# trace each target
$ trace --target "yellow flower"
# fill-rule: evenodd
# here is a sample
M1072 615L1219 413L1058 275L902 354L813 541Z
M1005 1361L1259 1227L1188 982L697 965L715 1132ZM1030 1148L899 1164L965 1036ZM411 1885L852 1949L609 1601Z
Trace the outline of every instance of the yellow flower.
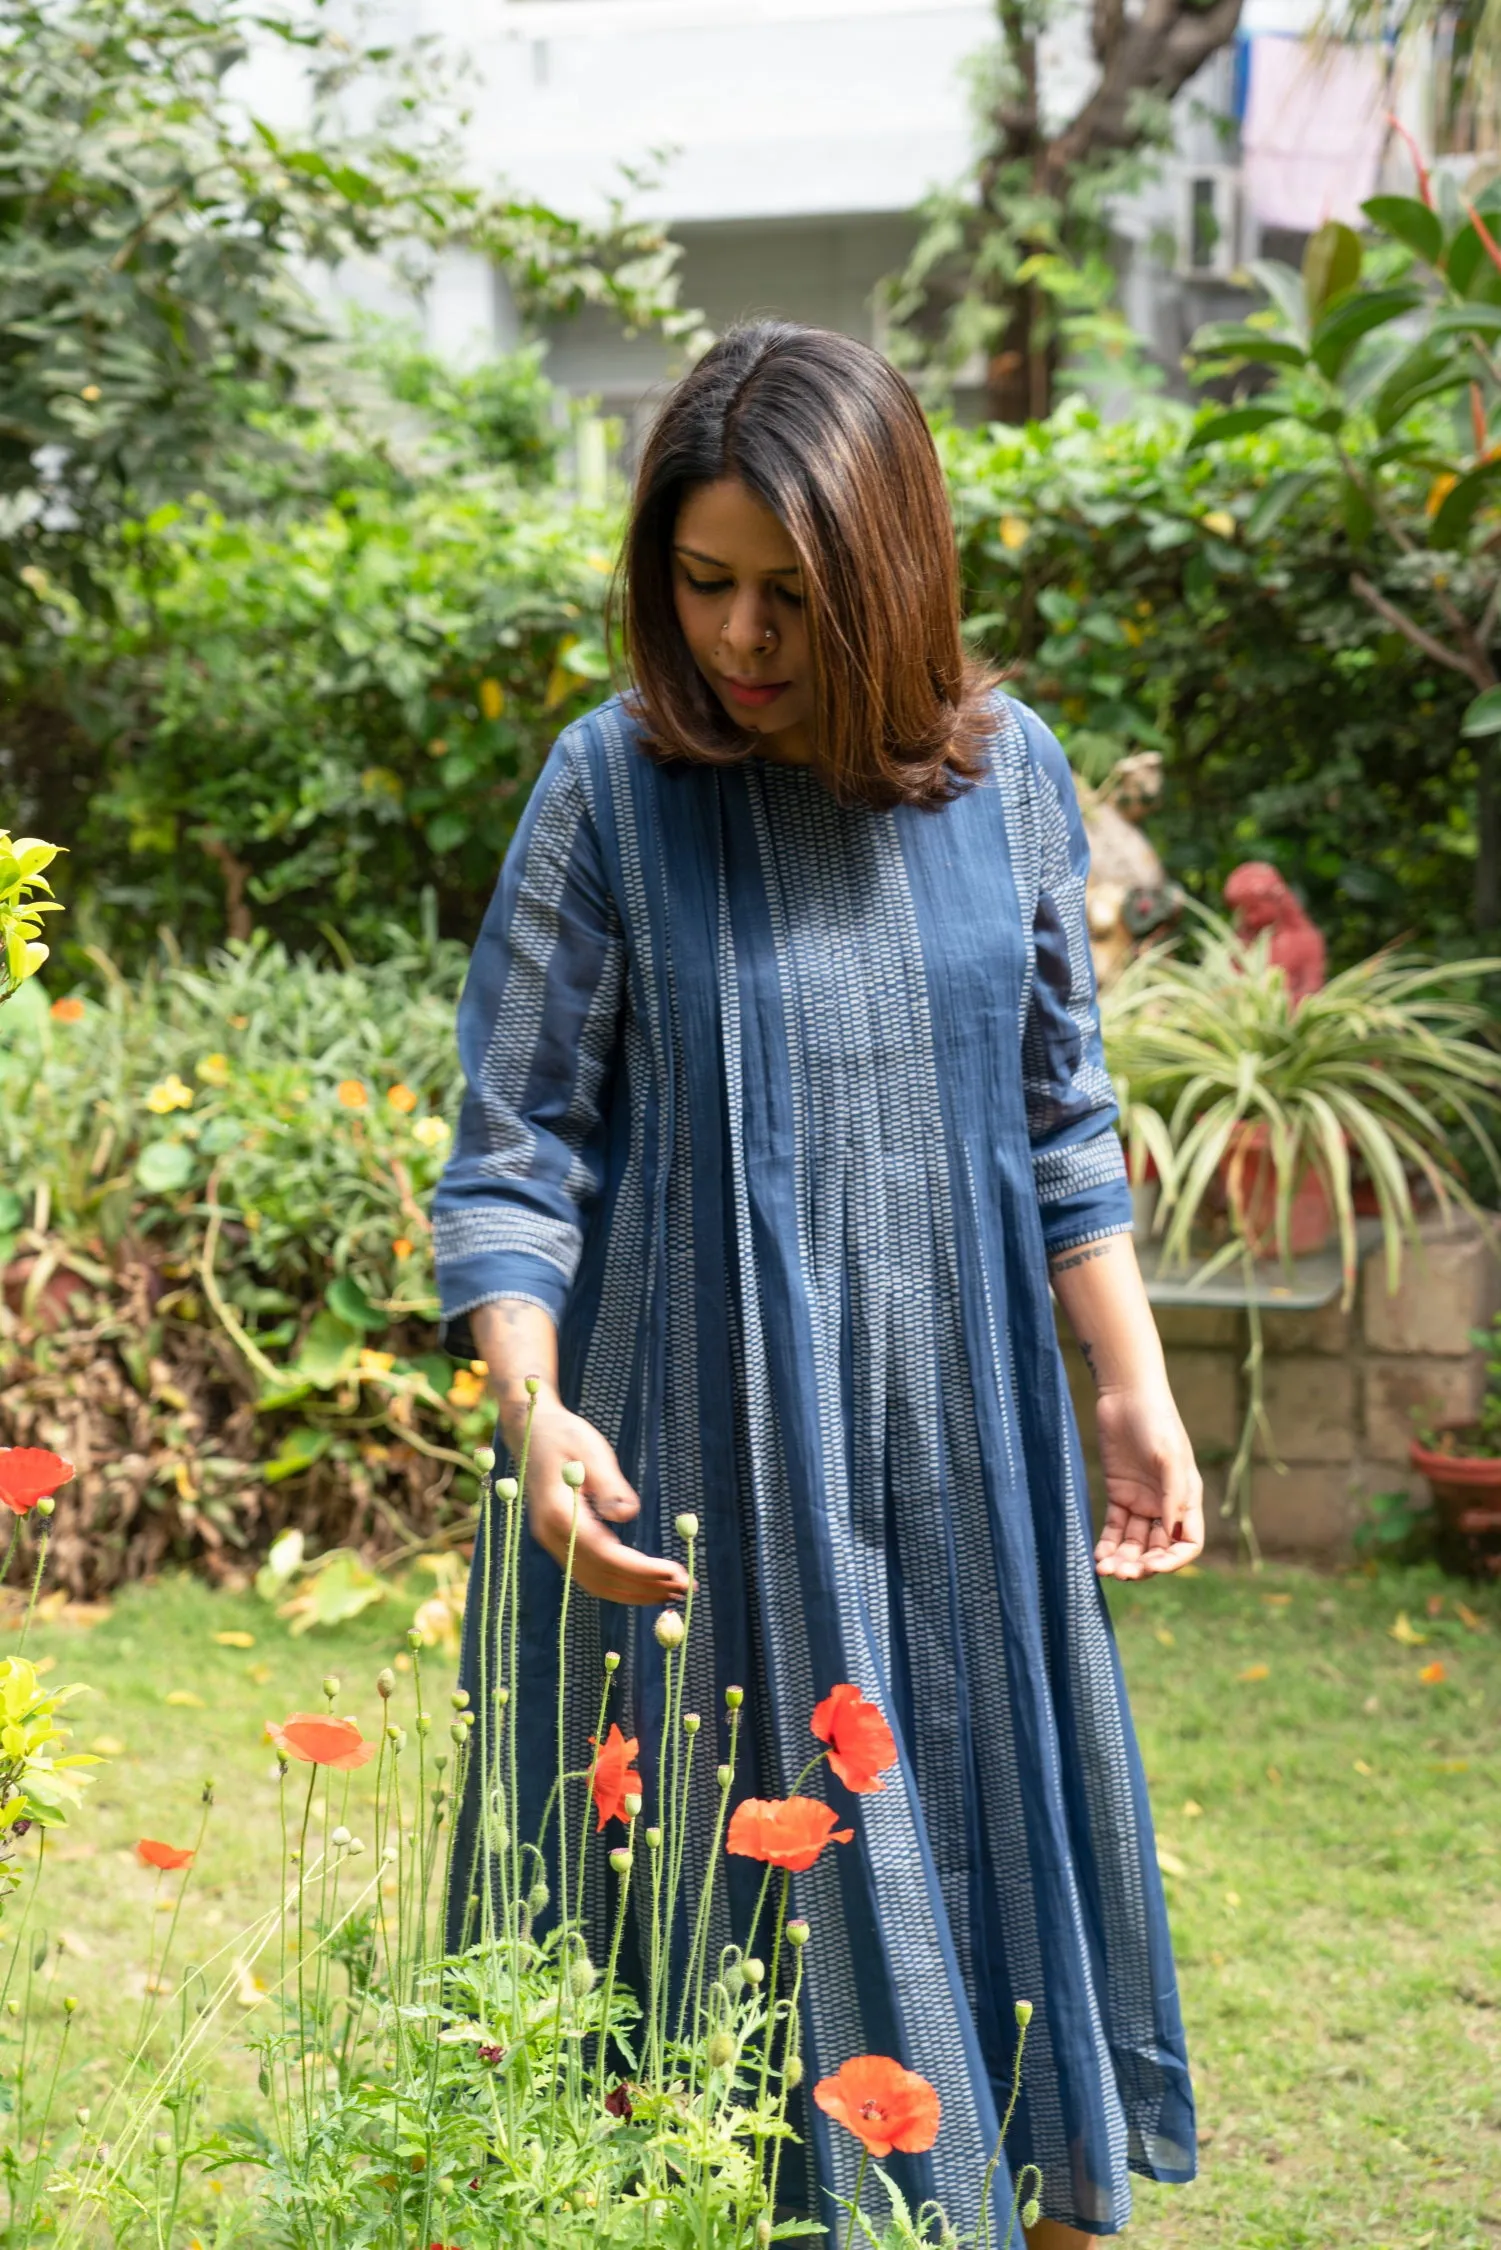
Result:
M360 1351L358 1364L360 1375L368 1377L379 1377L389 1373L394 1364L396 1354L369 1348L365 1348Z
M1009 514L1000 519L997 529L999 538L1004 548L1011 552L1019 551L1026 543L1030 535L1030 526L1026 520Z
M467 1410L479 1404L485 1395L486 1387L484 1379L469 1368L460 1368L454 1375L450 1389L447 1395L448 1403L461 1410Z
M443 1118L430 1115L422 1118L412 1127L414 1136L425 1148L434 1149L449 1139L450 1128Z
M186 1085L176 1073L172 1073L151 1089L145 1098L145 1106L155 1115L166 1115L176 1110L190 1108L194 1100L193 1090Z
M1204 529L1227 541L1235 536L1236 526L1234 517L1225 510L1215 510L1209 512L1201 519Z
M413 1245L410 1239L403 1237L397 1237L391 1245L393 1255L399 1260L409 1259L413 1253Z
M228 1084L231 1074L229 1059L222 1053L215 1052L201 1058L195 1067L195 1074L202 1083L209 1086L221 1088Z
M481 680L479 688L479 702L482 713L486 720L493 721L499 718L504 710L505 698L501 684L491 676Z
M391 1108L401 1114L408 1114L416 1108L418 1097L412 1089L403 1083L396 1083L388 1091L385 1099Z
M341 1106L353 1111L364 1110L368 1105L368 1093L363 1083L356 1079L347 1079L337 1084L336 1097Z

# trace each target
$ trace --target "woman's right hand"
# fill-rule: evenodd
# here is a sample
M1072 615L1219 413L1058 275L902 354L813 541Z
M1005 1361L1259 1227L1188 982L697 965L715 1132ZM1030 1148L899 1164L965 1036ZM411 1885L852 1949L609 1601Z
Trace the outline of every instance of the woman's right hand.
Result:
M625 1544L610 1527L633 1520L639 1514L640 1499L625 1478L610 1443L591 1424L565 1407L550 1386L540 1385L532 1412L528 1450L525 1500L531 1533L560 1567L567 1567L572 1544L572 1579L584 1591L606 1602L642 1606L681 1601L689 1586L686 1572L679 1563L639 1552ZM503 1414L507 1441L519 1464L524 1440L525 1412L515 1419ZM563 1467L572 1461L584 1465L584 1483L577 1495L563 1479Z

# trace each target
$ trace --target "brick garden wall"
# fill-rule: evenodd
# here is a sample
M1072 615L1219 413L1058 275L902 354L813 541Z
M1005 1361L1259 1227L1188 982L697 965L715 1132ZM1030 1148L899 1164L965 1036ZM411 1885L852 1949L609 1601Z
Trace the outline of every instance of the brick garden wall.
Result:
M1501 1263L1474 1223L1457 1217L1447 1229L1438 1219L1423 1224L1420 1246L1405 1257L1399 1290L1389 1296L1380 1249L1363 1260L1355 1305L1346 1313L1335 1303L1313 1313L1263 1313L1265 1402L1283 1474L1259 1450L1252 1491L1252 1519L1268 1553L1332 1561L1347 1555L1368 1494L1418 1485L1406 1458L1416 1407L1438 1418L1473 1414L1483 1385L1483 1363L1469 1336L1501 1306ZM1233 1546L1236 1528L1219 1516L1227 1466L1239 1439L1244 1402L1245 1314L1219 1309L1159 1308L1156 1314L1173 1388L1205 1477L1210 1544ZM1065 1356L1097 1502L1101 1495L1087 1372L1064 1330Z

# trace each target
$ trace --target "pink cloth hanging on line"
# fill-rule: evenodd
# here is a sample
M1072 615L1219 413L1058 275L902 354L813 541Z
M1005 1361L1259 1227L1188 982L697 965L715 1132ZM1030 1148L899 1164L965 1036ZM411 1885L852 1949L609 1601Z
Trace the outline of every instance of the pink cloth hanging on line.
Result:
M1390 98L1383 55L1374 45L1338 45L1319 50L1302 38L1266 36L1252 42L1247 107L1243 133L1245 191L1252 214L1265 226L1310 232L1330 218L1359 226L1361 202L1376 192Z

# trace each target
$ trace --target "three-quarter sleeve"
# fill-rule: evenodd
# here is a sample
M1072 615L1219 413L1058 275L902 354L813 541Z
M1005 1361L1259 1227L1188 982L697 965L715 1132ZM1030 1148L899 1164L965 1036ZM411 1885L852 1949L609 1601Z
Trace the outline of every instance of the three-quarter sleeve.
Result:
M1117 1124L1118 1108L1104 1058L1084 902L1090 855L1069 765L1054 735L1032 712L1019 710L1031 760L1036 826L1038 883L1034 920L1035 965L1022 1037L1022 1077L1035 1180L1047 1254L1132 1229L1132 1205Z
M560 1318L580 1259L584 1210L602 1184L604 1158L602 1109L617 1042L624 987L624 942L618 911L606 880L581 755L565 733L551 754L515 836L477 942L459 1009L458 1036L466 1089L454 1151L437 1187L433 1208L437 1278L445 1328L474 1308L503 1297L527 1299Z

